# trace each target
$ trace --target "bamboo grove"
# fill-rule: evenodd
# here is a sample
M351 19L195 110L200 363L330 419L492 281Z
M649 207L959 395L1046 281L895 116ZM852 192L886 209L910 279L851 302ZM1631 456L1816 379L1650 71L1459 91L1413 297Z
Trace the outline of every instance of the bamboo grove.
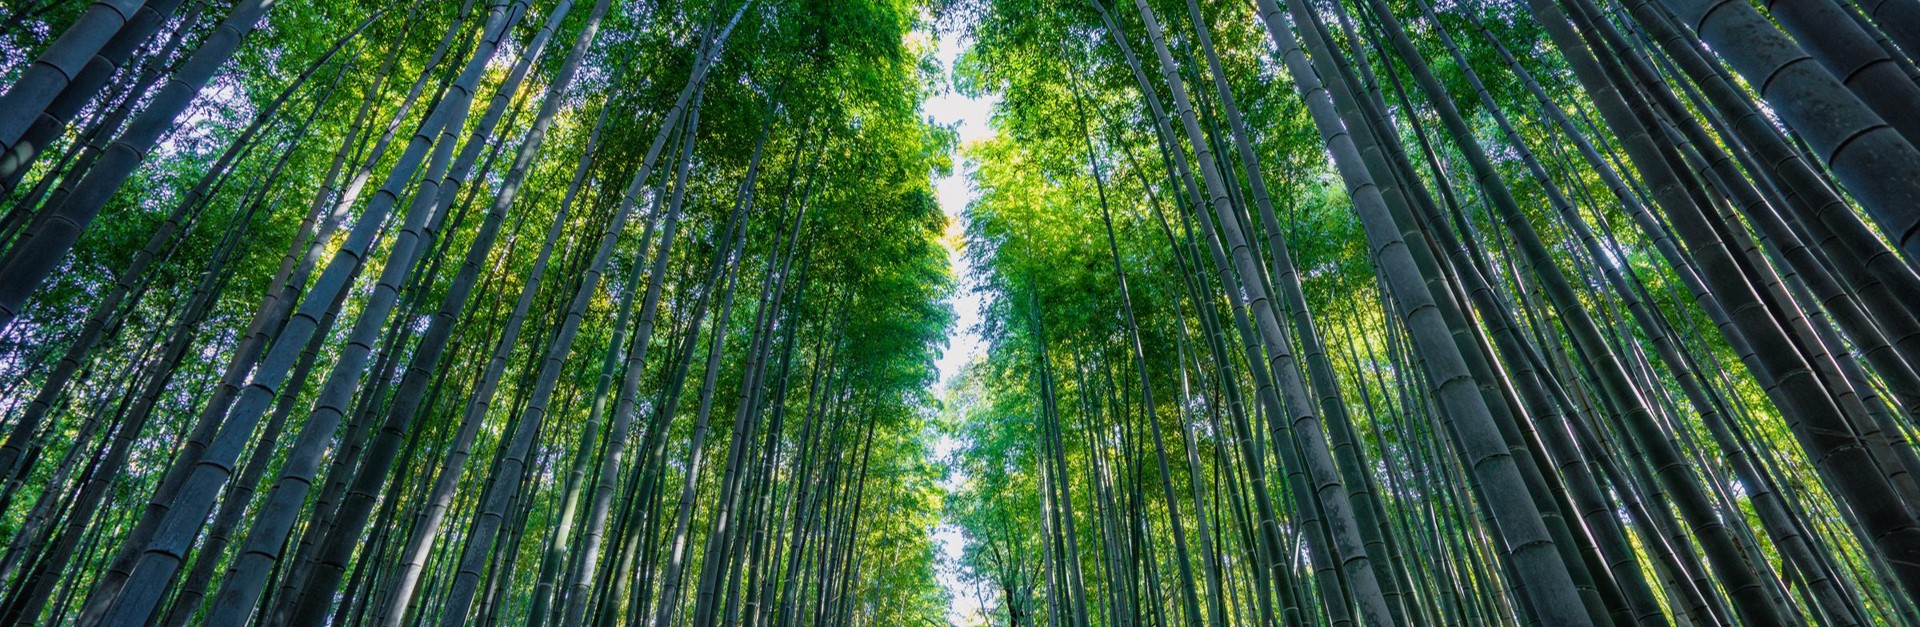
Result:
M89 625L938 625L1920 625L1920 0L440 0L10 0L0 20L0 622ZM982 350L942 386L934 361L956 324L955 290L977 293ZM991 138L964 144L927 104L948 91L994 100ZM959 168L971 202L943 216L933 182ZM936 40L967 44L952 69L935 62Z
M1916 253L1920 253L1920 129L1915 128L1919 3L1903 0L1074 0L957 1L945 17L973 41L954 73L960 88L998 97L994 137L962 147L977 194L963 218L987 351L958 379L946 410L954 445L946 518L965 535L957 567L991 625L1911 625L1916 623L1916 369Z
M708 6L602 0L334 2L156 0L8 5L6 120L5 353L4 621L8 624L412 624L705 625L887 624L944 613L930 541L938 474L925 447L933 350L951 319L942 299L951 288L929 176L946 167L951 136L917 114L930 80L908 35L921 16L904 3L730 2Z

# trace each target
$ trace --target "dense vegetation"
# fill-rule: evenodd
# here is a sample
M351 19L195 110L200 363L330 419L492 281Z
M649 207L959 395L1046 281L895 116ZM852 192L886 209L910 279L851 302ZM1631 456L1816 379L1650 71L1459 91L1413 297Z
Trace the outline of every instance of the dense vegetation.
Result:
M907 37L919 14L901 3L778 3L717 6L515 2L310 3L276 8L164 135L108 205L8 327L6 621L148 622L597 623L882 622L943 613L929 540L938 475L924 446L933 343L945 333L948 279L928 174L944 166L948 134L922 123L916 108L929 83ZM102 130L56 142L12 191L8 287L24 285L38 250L129 139L220 33L200 12L241 14L267 2L188 3L114 73L104 99L79 109L76 128ZM34 20L79 23L95 8L47 6ZM134 112L125 132L105 124L123 107ZM170 77L148 101L145 75ZM21 28L15 46L43 43Z
M1451 625L1920 625L1920 100L1920 0L936 0L734 0L706 3L593 0L12 0L0 23L0 620L10 624L737 625ZM955 290L979 293L982 352L939 389L934 355L955 329ZM996 100L991 138L963 145L925 104L943 89ZM958 167L975 192L949 232L931 182ZM939 38L968 42L953 69L934 61ZM951 231L972 273L955 280L943 239ZM978 611L949 616L953 595L976 597Z

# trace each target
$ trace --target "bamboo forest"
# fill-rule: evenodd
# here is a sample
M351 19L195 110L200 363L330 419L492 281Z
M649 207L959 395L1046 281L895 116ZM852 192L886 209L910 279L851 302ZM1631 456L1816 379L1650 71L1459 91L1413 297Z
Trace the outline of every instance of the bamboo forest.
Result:
M0 625L160 626L959 627L1920 626L1920 0L0 0Z

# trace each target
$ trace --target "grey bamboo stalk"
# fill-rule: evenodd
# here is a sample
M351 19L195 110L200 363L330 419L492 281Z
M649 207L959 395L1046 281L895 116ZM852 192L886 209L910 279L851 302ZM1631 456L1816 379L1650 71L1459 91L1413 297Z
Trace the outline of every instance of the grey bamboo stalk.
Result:
M1768 180L1765 169L1754 163L1752 154L1736 141L1723 150L1697 121L1677 113L1684 105L1666 89L1647 89L1666 110L1683 138L1679 141L1687 156L1705 162L1715 184L1748 218L1815 297L1838 328L1855 341L1864 357L1887 382L1893 397L1911 416L1920 411L1920 390L1920 379L1909 364L1912 356L1920 356L1920 324L1903 304L1892 302L1891 291L1860 266L1856 251L1832 251L1830 246L1809 245L1803 235L1805 224L1791 224L1776 208L1794 202L1783 198L1782 183ZM1688 99L1700 106L1709 124L1723 137L1739 137L1695 89L1686 89ZM1637 47L1632 54L1623 53L1628 68L1643 82L1655 75ZM1609 22L1593 22L1611 47L1624 51L1628 45ZM1741 167L1760 174L1752 182L1736 168ZM1842 275L1861 278L1852 285L1842 285ZM1590 17L1598 8L1579 5ZM1888 338L1895 338L1904 346L1894 346Z
M675 371L669 376L661 398L655 403L653 415L640 448L650 459L645 463L642 481L648 483L650 495L657 499L657 490L664 484L667 449L667 429L679 405L700 338L700 326L712 304L715 292L725 286L729 313L734 282L727 270L738 240L744 241L746 231L744 221L754 187L750 182L756 178L770 129L763 127L749 164L747 176L737 188L734 205L724 226L716 225L713 236L713 253L704 279L699 285L679 348ZM678 587L684 577L685 523L693 505L684 493L675 513L675 533L669 560L658 572L664 574L661 600L678 603ZM682 161L676 175L674 197L669 215L677 217L683 202L691 162L689 153ZM702 409L697 421L701 426L697 433L705 434L705 421L711 413L712 373L702 383ZM717 368L716 355L709 354L709 368ZM671 611L668 604L662 603L657 612ZM659 520L650 522L664 529ZM719 351L722 343L709 350Z
M202 546L194 568L205 578L211 578L213 564L224 551L224 542L249 504L259 478L265 471L271 455L255 455L249 459L247 470L251 472L237 484L229 488L230 496L214 519L215 526ZM290 161L306 132L325 108L325 104L340 77L336 76L336 83L328 87L329 93L318 100L267 176L259 194L247 201L248 212L259 210L258 205L270 202L266 197L268 191ZM325 337L340 308L340 298L336 297L314 340L309 341L293 376L296 381L303 381L317 356L319 339ZM178 614L182 621L196 610L206 582L203 578L197 586L190 575L184 591L176 597L175 609L168 618ZM260 441L270 443L275 441L291 408L293 394L283 394L269 425L261 431ZM227 262L223 259L211 266L218 268ZM257 450L272 450L269 443L266 448ZM302 385L296 382L294 390ZM221 272L210 268L209 272Z
M1089 165L1096 189L1111 259L1121 298L1123 312L1136 369L1140 373L1141 401L1147 419L1152 428L1164 496L1172 525L1177 553L1185 553L1185 534L1179 519L1177 500L1171 480L1162 432L1153 400L1151 380L1124 268L1121 261L1101 168L1091 136L1086 127L1085 109L1080 111L1080 126L1087 148ZM1202 522L1200 534L1202 560L1206 567L1206 582L1209 601L1207 624L1219 626L1226 623L1220 603L1222 595L1220 577L1215 565L1205 525L1205 503L1196 497L1195 502L1196 517ZM1183 441L1188 444L1189 471L1198 477L1190 431L1185 424L1183 412L1175 412L1180 418ZM1201 618L1198 603L1193 597L1198 592L1189 590L1185 599L1188 606L1189 624L1200 624ZM1192 576L1185 555L1179 558L1185 585L1192 587Z
M665 281L673 233L667 232L663 236L650 269L638 325L627 348L623 375L614 413L614 420L608 430L585 536L573 559L571 585L563 606L561 626L576 626L581 623L588 605L586 595L592 584L593 562L597 558L611 501L615 477L620 468L626 438L630 428L639 385L658 312L661 289ZM636 259L634 273L628 282L630 292L638 281L640 269L646 266ZM631 310L631 297L622 308L621 323ZM556 534L555 547L565 546L564 537ZM536 611L530 618L530 623L546 618ZM616 328L615 341L610 343L609 354L613 354L619 335ZM643 236L641 250L645 252L647 243ZM591 447L582 446L582 454Z
M383 424L366 454L367 461L356 472L346 500L342 504L331 532L322 544L316 575L309 579L294 610L294 616L315 616L326 608L314 604L327 603L361 537L380 487L384 485L403 438L410 430L425 396L425 389L450 340L506 216L520 190L585 55L595 37L609 0L598 1L548 90L532 124L485 217L430 324L415 349ZM573 5L564 0L550 10L550 19L529 45L527 59L531 60ZM439 213L444 213L448 204L441 202ZM475 146L477 137L467 143ZM512 87L511 80L502 90Z
M560 368L569 354L587 305L598 289L601 276L640 192L674 127L685 112L693 95L703 83L708 71L733 27L751 4L751 0L743 4L703 57L696 62L686 87L682 89L673 108L663 117L662 125L626 192L567 310L563 321L547 352L525 414L509 438L502 465L491 480L488 501L483 505L474 533L469 537L439 622L444 627L457 627L465 623L479 584L480 569L500 528L508 501L514 497L525 470L525 457L537 428L544 419L547 405L557 383Z
M235 5L225 20L202 41L149 104L108 148L71 194L57 205L42 209L47 221L30 239L14 243L17 251L0 272L0 330L4 330L18 316L33 291L58 266L107 201L117 192L165 132L169 130L219 68L224 66L277 0L245 0ZM23 116L38 113L39 107L30 112L22 111ZM89 57L98 47L85 51Z
M227 574L209 617L213 622L241 622L251 614L269 577L267 571L277 562L331 439L346 411L377 340L398 300L400 287L419 259L425 227L436 219L441 181L452 157L456 136L467 116L481 68L491 59L503 36L525 11L524 0L505 6L505 20L485 35L467 71L435 110L449 112L438 126L425 171L377 281L333 365L311 412L295 439L274 488L266 495L266 505L254 520L247 539ZM397 169L376 194L367 211L385 211L395 204L406 179Z
M25 411L14 423L4 445L0 445L0 477L12 477L21 452L69 380L78 370L84 358L102 336L109 318L134 289L145 282L147 270L151 267L162 246L168 244L186 221L206 207L202 201L213 191L214 182L229 170L244 149L253 145L253 138L271 122L279 108L321 67L348 42L379 18L380 12L376 12L325 52L256 114L255 118L229 146L193 187L175 205L173 212L153 232L144 246L136 252L105 295L93 307L93 311ZM316 102L315 111L324 103Z
M1854 0L1854 2L1866 16L1874 20L1882 30L1910 55L1919 54L1914 51L1920 50L1920 1L1912 0Z
M771 326L777 318L780 299L787 275L783 268L776 274L776 268L784 260L790 263L792 248L797 240L804 217L802 212L788 233L785 255L776 249L769 253L752 324L741 383L737 394L735 413L716 511L707 536L692 617L694 627L712 626L720 607L718 601L719 581L734 556L729 553L732 542L739 533L738 511L742 471L758 428L756 403L763 384L761 377L773 335ZM757 159L749 167L749 180L743 182L750 210L760 168ZM766 137L780 109L779 102L772 101L762 131L762 138ZM798 134L789 173L795 173L806 131L804 127Z
M559 513L559 519L543 553L538 576L535 582L527 619L529 625L543 624L553 612L555 580L559 575L562 559L567 549L579 502L581 486L591 457L587 452L594 450L593 442L604 420L606 400L615 370L620 364L623 350L634 350L623 345L632 312L633 294L649 264L645 262L655 228L660 222L664 192L656 187L647 224L621 291L629 296L621 301L590 403L590 414L582 429L582 437L575 456L570 462Z
M1812 235L1810 239L1825 251L1842 277L1855 286L1864 304L1874 311L1879 322L1886 323L1902 316L1913 318L1912 298L1920 297L1920 277L1866 225L1861 222L1853 210L1778 133L1775 126L1755 108L1743 92L1728 82L1728 77L1687 40L1661 9L1645 0L1624 2L1652 38L1669 54L1664 55L1694 81L1740 139L1773 174L1787 200L1784 210ZM1920 359L1920 353L1906 351L1904 356L1911 364Z
M1715 402L1696 379L1691 362L1673 342L1666 324L1635 294L1635 280L1613 265L1601 265L1608 279L1622 295L1635 318L1647 332L1663 360L1673 368L1683 389L1704 420L1731 453L1743 481L1756 486L1765 483L1745 454L1744 445L1733 441L1733 435L1726 431L1726 420ZM1755 505L1781 551L1798 564L1811 563L1812 554L1807 541L1793 525L1775 494L1767 489L1753 493ZM1598 172L1617 189L1624 185L1593 149L1524 70L1516 69L1516 75L1582 152L1591 156ZM1562 217L1562 222L1572 228L1593 255L1601 256L1602 244L1596 240L1572 205L1560 196L1555 186L1548 184L1546 190ZM1842 611L1849 604L1828 578L1816 576L1805 583L1815 589L1816 598L1822 606ZM1521 153L1539 180L1548 181L1546 170L1522 147ZM1496 111L1496 119L1513 142L1518 138L1503 115ZM1511 68L1519 68L1505 48L1495 46ZM1602 516L1610 518L1614 515L1609 511Z
M1544 2L1530 2L1530 6L1567 56L1583 84L1588 85L1605 120L1619 132L1633 162L1655 183L1652 187L1677 230L1695 250L1694 258L1700 265L1700 278L1714 284L1711 293L1703 286L1689 286L1699 298L1740 299L1725 310L1739 317L1723 328L1728 337L1751 344L1742 357L1756 376L1766 382L1769 395L1787 418L1789 426L1819 468L1830 474L1829 484L1848 503L1877 548L1891 561L1906 588L1920 587L1920 571L1904 565L1917 562L1905 556L1920 555L1920 530L1851 428L1833 429L1843 418L1837 406L1792 345L1792 341L1764 309L1744 304L1758 299L1715 234L1707 233L1704 217L1673 181L1674 175L1629 104L1610 85L1557 8ZM1684 278L1690 273L1677 266Z
M1499 523L1499 535L1510 550L1510 558L1527 583L1525 590L1541 620L1562 625L1591 624L1566 568L1546 531L1543 521L1477 389L1457 346L1453 344L1411 255L1387 211L1371 173L1367 172L1328 95L1281 18L1281 10L1273 0L1259 0L1259 11L1267 31L1281 49L1285 64L1329 149L1354 201L1383 279L1390 286L1397 307L1424 360L1433 394L1453 417L1453 426L1459 433L1463 460L1487 496L1487 507Z
M143 547L172 503L174 494L210 439L268 341L277 334L300 286L304 285L319 257L321 240L327 240L338 221L323 214L330 186L334 184L355 140L372 111L372 99L363 99L362 105L348 129L306 217L302 220L265 292L223 369L218 388L201 410L181 450L162 475L161 480L118 552L104 571L82 609L78 623L92 624L116 595ZM381 67L376 87L392 73L395 56Z
M197 556L165 621L170 627L181 625L198 615L217 566L241 521L252 503L253 498L273 456L256 454L249 457L247 463L223 500ZM335 300L317 334L309 340L291 377L292 385L281 391L278 401L255 446L257 451L271 450L284 431L287 418L292 414L297 398L294 388L302 387L314 368L326 333L337 320L339 310L346 293L342 292Z
M1460 345L1472 373L1486 383L1481 390L1535 498L1578 588L1584 592L1593 621L1602 623L1610 610L1624 607L1617 585L1603 565L1596 542L1584 530L1566 523L1566 516L1574 507L1559 476L1539 470L1555 465L1539 442L1540 431L1516 417L1532 413L1542 416L1561 414L1541 387L1552 380L1530 366L1521 347L1525 342L1514 335L1507 307L1499 302L1476 269L1480 266L1443 226L1445 222L1423 186L1397 183L1385 187L1387 203L1408 241L1437 239L1436 245L1454 255L1459 273L1444 265L1425 245L1411 249L1441 307L1442 319L1463 339ZM1357 83L1339 51L1332 51L1334 70L1321 66L1323 72L1337 72L1345 78L1330 85L1334 100L1344 113L1375 130L1355 136L1371 169L1397 174L1391 180L1417 181L1416 171L1397 142L1391 140L1392 126L1380 111L1384 104L1376 88L1365 99L1352 95L1345 83ZM1461 303L1470 302L1492 321L1492 335L1474 330ZM1522 365L1517 379L1499 372L1492 361L1496 350L1510 362ZM1324 29L1316 27L1307 33L1316 50L1329 50ZM1295 18L1318 24L1315 17L1296 8ZM1516 588L1524 588L1524 579L1509 578ZM1413 202L1402 202L1401 192L1411 194ZM1422 133L1417 119L1413 119L1416 133Z
M621 300L591 398L589 415L582 428L579 443L569 463L557 524L544 551L526 620L529 625L542 625L553 613L555 584L577 515L582 486L596 438L604 421L607 397L617 368L625 351L629 376L635 376L651 338L652 316L657 315L657 306L643 307L641 323L645 332L636 334L633 347L623 346L633 311L633 295L638 288L642 272L648 269L646 258L655 228L660 222L663 194L657 189L653 197L649 219L639 241L629 274L620 292L628 295ZM663 238L660 250L661 260L655 262L646 290L657 301L657 282L664 280L664 257L672 242L672 232ZM609 440L625 435L622 429L608 431ZM620 398L624 401L633 391L623 387ZM643 353L637 361L632 357L635 350ZM595 11L604 13L604 0Z
M1196 1L1188 1L1197 39L1207 59L1208 68L1229 123L1228 129L1235 143L1269 246L1270 277L1281 298L1279 304L1292 313L1294 329L1307 359L1307 375L1320 405L1342 481L1349 494L1362 541L1369 554L1382 556L1374 564L1378 581L1397 620L1405 620L1402 606L1411 601L1401 591L1386 558L1391 538L1381 535L1377 522L1384 514L1370 486L1366 463L1354 441L1350 420L1322 340L1308 306L1301 281L1267 191L1263 169L1255 155L1249 135Z
M336 292L347 288L347 277L357 271L399 193L413 175L436 136L455 118L464 117L462 97L452 97L439 103L417 131L374 202L364 210L354 228L263 359L252 383L241 393L219 431L180 488L173 505L135 566L104 621L110 625L135 624L146 620L164 592L164 581L170 580L204 521L221 486L227 481L253 427L266 410L293 362ZM491 47L476 50L456 86L469 96L492 54ZM496 42L518 15L518 9L497 4L489 19L484 40ZM412 263L403 255L393 255L399 267ZM278 553L277 543L267 555ZM290 518L298 511L284 512ZM239 585L260 585L257 581Z
M1278 519L1269 498L1261 447L1255 440L1259 434L1248 426L1245 409L1236 386L1225 383L1233 377L1224 331L1208 308L1197 308L1215 365L1224 374L1220 390L1227 396L1234 427L1232 439L1240 450L1258 514L1260 532L1255 537L1257 571L1259 579L1282 579L1283 609L1291 617L1297 617L1298 606L1286 591L1283 542L1277 529ZM1309 542L1316 546L1328 546L1318 523L1318 502L1311 497L1300 473L1289 472L1288 477L1296 503L1307 527ZM1181 253L1175 257L1184 277L1189 275L1188 296L1196 302L1205 302L1203 280L1189 274L1188 268L1205 266L1197 258L1199 246L1193 242L1193 225L1187 212L1181 213L1188 235L1185 249L1197 257L1189 260ZM1274 417L1281 414L1273 393L1272 377L1264 363L1256 359L1248 362L1261 408ZM1210 221L1202 220L1199 224L1222 286L1233 285L1232 265L1214 233ZM1184 152L1168 151L1162 138L1163 159L1176 164L1179 176L1175 181L1175 194L1188 193L1190 205L1201 205ZM1163 234L1172 248L1182 250L1181 245L1162 214L1150 183L1145 178L1140 165L1124 144L1120 144L1154 207ZM1260 350L1247 322L1244 294L1238 290L1226 289L1234 304L1232 308L1236 327L1251 355ZM1147 98L1149 109L1153 110L1159 134L1163 137L1172 135L1171 128L1155 99ZM1340 582L1317 577L1326 593L1336 593ZM1292 447L1277 449L1290 469L1300 465L1293 463ZM1110 132L1119 126L1096 106ZM1145 91L1146 80L1132 60L1137 81ZM1129 594L1121 596L1122 603L1130 606L1136 604ZM1132 59L1123 39L1116 38L1124 54ZM1286 423L1269 420L1277 434ZM1337 569L1324 569L1321 574L1339 575ZM1344 614L1344 606L1329 606L1330 611L1337 608ZM1261 595L1272 592L1262 584ZM1111 30L1115 25L1108 19L1104 21ZM1122 613L1138 613L1121 607Z
M1560 319L1588 359L1594 360L1591 370L1598 377L1600 391L1622 415L1617 418L1642 444L1664 486L1675 498L1683 516L1689 520L1691 533L1703 544L1716 574L1721 578L1745 620L1768 624L1784 620L1765 594L1757 573L1739 552L1714 506L1667 437L1658 427L1649 408L1622 365L1533 228L1450 97L1407 38L1398 20L1376 1L1371 5L1391 44L1405 62L1456 144L1465 156L1478 184L1514 237L1524 261L1539 278L1550 301L1561 311Z
M105 500L107 491L128 459L167 384L178 371L182 358L192 346L194 335L223 285L223 269L236 250L231 244L240 239L251 225L251 214L260 207L257 203L242 210L224 239L227 245L202 274L185 306L170 330L157 358L139 373L140 387L131 397L133 405L128 407L103 461L91 469L91 477L76 496L67 520L69 530L36 566L36 571L28 580L27 593L19 599L19 605L6 608L12 618L25 622L36 622L53 589L54 579L77 548L79 526L87 523Z
M36 157L44 153L71 119L108 84L118 67L125 63L144 42L149 39L184 0L160 0L155 2L144 2L106 44L86 61L79 71L18 135L8 139L6 130L0 130L0 194L10 193ZM191 24L198 6L181 20L183 25ZM0 106L5 106L10 94L0 97ZM9 116L2 124L10 125L16 122Z
M740 624L746 627L758 627L769 606L768 599L774 588L772 584L780 545L785 539L778 532L791 501L778 498L775 463L784 433L782 426L787 414L787 396L790 389L793 357L800 332L797 321L788 330L782 351L778 389L774 390L772 415L761 463L761 473L766 486L761 497L761 504L765 512L749 561L750 574L743 593L749 597L742 602L742 618L738 621L727 618L728 624ZM797 317L807 292L811 255L808 262L804 262L799 272L801 277L792 309ZM821 149L816 155L800 202L804 211L820 161L826 151ZM817 387L820 370L815 366L810 385ZM787 493L795 493L791 486Z
M101 157L126 122L139 112L140 97L151 92L167 74L169 69L162 55L172 54L185 44L189 34L188 28L175 28L161 48L146 56L136 75L125 80L127 84L119 89L124 95L116 102L109 100L110 108L103 113L96 112L83 131L71 141L58 170L47 173L14 207L9 217L20 216L15 222L20 233L10 238L17 243L33 239L53 214L47 210L62 205ZM19 246L8 248L0 258L0 267L9 264L21 252ZM193 11L184 17L195 17Z
M696 490L703 465L703 460L717 378L725 345L726 333L740 272L736 265L728 261L744 243L746 230L742 224L737 237L728 231L726 239L715 242L717 252L714 269L721 276L709 275L711 279L726 280L725 290L721 298L719 315L712 328L698 408L688 446L689 459L686 463L671 534L671 541L657 611L650 624L654 627L669 627L680 604L681 589L688 561L689 528L696 499ZM742 199L735 209L736 220L747 203L744 197L751 194L750 189L742 185ZM663 406L655 411L672 412L672 406ZM708 293L718 287L710 279ZM730 272L724 268L729 265L736 266ZM697 334L690 333L689 338L697 338Z
M335 217L325 223L331 229L347 216L355 205L390 148L440 66L452 50L458 35L464 31L462 24L466 23L477 0L464 0L434 49L429 55L408 91L395 108L383 130L370 148L363 147L359 154L359 165L353 168L345 183L335 188L328 189L314 199L316 204L331 202L333 209L328 215ZM370 107L379 92L377 87L384 86L384 81L368 94ZM310 255L320 255L318 238ZM505 0L489 0L489 6L499 5ZM397 59L399 55L389 56L389 64Z
M1716 204L1700 203L1698 212L1686 212L1673 224L1680 236L1695 242L1724 238L1723 246L1709 246L1701 255L1717 256L1721 247L1745 276L1760 302L1772 310L1778 328L1793 342L1868 451L1882 467L1890 483L1910 502L1920 498L1920 488L1915 488L1906 461L1920 462L1907 455L1905 460L1891 450L1879 423L1890 422L1876 393L1861 394L1857 385L1846 380L1842 365L1836 363L1832 352L1811 325L1826 325L1825 320L1810 321L1768 263L1759 257L1745 229L1736 231L1725 227ZM1641 119L1646 129L1658 128L1673 146L1664 155L1676 169L1689 167L1685 155L1699 148L1673 129L1673 122L1648 118ZM1679 105L1661 82L1647 83L1648 96L1638 96L1638 90L1621 92L1648 107L1665 106L1672 110ZM1735 306L1736 314L1754 311L1740 306L1748 295L1718 273L1708 272L1702 276L1714 282ZM1639 67L1637 56L1622 54L1625 63L1606 65L1612 79L1628 85L1634 79L1622 75L1622 69L1641 69L1644 76L1652 76L1652 70ZM1611 26L1593 22L1582 4L1573 3L1575 20L1588 31L1603 36L1613 33ZM1748 334L1767 337L1773 333L1754 320L1744 318L1737 320L1748 327ZM1708 229L1694 230L1692 216L1697 215ZM1761 203L1735 194L1733 198L1744 205ZM1703 135L1689 117L1681 122ZM1690 192L1697 197L1707 194L1707 190L1695 189ZM1702 267L1711 271L1711 263Z
M1808 289L1819 290L1827 317L1848 333L1894 392L1894 399L1881 398L1866 382L1854 357L1837 352L1840 345L1819 308L1807 309L1795 303L1796 296L1783 287L1774 270L1758 254L1745 229L1718 228L1740 249L1750 273L1762 284L1795 338L1807 347L1808 358L1856 424L1856 430L1908 500L1917 499L1911 475L1920 465L1890 414L1900 408L1883 408L1882 403L1900 401L1910 415L1920 415L1920 401L1900 390L1920 388L1920 381L1853 301L1828 273L1826 262L1835 258L1815 259L1750 182L1734 168L1732 160L1662 82L1645 82L1645 90L1670 117L1661 127L1686 158L1708 162L1696 168L1710 172L1709 180L1753 221L1769 244L1787 257L1790 282L1806 282ZM1629 47L1610 22L1596 19L1598 9L1586 3L1573 3L1583 21L1611 47L1617 49L1627 68L1641 81L1658 81L1656 73L1635 49ZM1878 321L1910 345L1920 341L1920 325L1907 315L1903 306L1886 307ZM1858 290L1866 302L1879 302L1877 286L1869 284ZM1725 224L1724 210L1707 215L1718 224ZM1845 263L1853 260L1845 251L1839 258Z
M543 282L551 255L567 223L572 207L590 172L610 107L604 106L583 150L573 179L551 224L487 364L466 405L463 417L427 495L426 503L399 556L398 571L388 595L388 604L377 622L385 627L391 627L402 622L442 523L449 509L472 444L490 407L539 287Z
M1700 396L1685 365L1665 340L1659 323L1636 295L1630 285L1631 278L1618 267L1606 264L1603 268L1609 281L1622 295L1636 320L1641 323L1662 353L1662 358L1674 367L1680 381L1705 419L1712 424L1718 412L1711 402ZM1601 255L1601 245L1595 240L1585 224L1585 220L1552 182L1544 168L1520 140L1503 111L1494 110L1493 114L1509 141L1544 187L1553 207L1560 213L1563 222L1575 232L1593 255ZM1610 508L1592 510L1595 520L1604 526L1617 518ZM1474 74L1468 73L1468 80L1485 103L1492 97ZM1523 70L1515 70L1530 90L1538 90ZM1584 136L1571 136L1575 143L1585 143ZM1611 170L1602 171L1603 178L1613 177ZM1506 54L1505 48L1496 47L1501 54ZM1428 19L1433 21L1434 15L1428 11ZM1544 92L1535 91L1535 96L1543 96ZM1638 589L1637 583L1629 591ZM1460 53L1455 49L1456 60Z
M1247 299L1274 375L1291 413L1291 430L1303 453L1317 489L1317 495L1329 518L1348 579L1367 622L1379 625L1395 624L1394 613L1390 610L1360 535L1354 512L1324 439L1324 429L1314 413L1290 345L1281 328L1265 285L1258 279L1260 271L1236 217L1207 138L1201 128L1156 21L1143 1L1136 0L1160 59L1178 113L1197 155L1204 185L1215 213L1220 215L1221 230L1229 244L1234 267L1240 272Z
M70 81L101 48L109 44L143 5L147 0L96 0L87 7L59 38L28 66L0 98L0 144L0 150L10 149L36 116L66 88Z
M1854 20L1838 2L1783 2L1779 0L1767 0L1761 3L1774 19L1802 49L1858 97L1860 101L1903 136L1910 145L1920 142L1920 88L1892 58Z
M1176 564L1181 580L1181 594L1188 625L1200 625L1204 619L1198 599L1199 594L1188 553L1185 525L1179 513L1178 494L1173 485L1161 427L1152 393L1152 387L1126 281L1125 273L1120 263L1109 216L1105 214L1104 187L1101 183L1101 202L1116 274L1133 353L1141 379L1141 401L1145 417L1151 428L1161 487L1176 553ZM1161 62L1164 77L1168 82L1176 104L1176 111L1184 116L1191 114L1182 80L1175 69L1158 22L1144 1L1136 0L1135 4L1143 19ZM1197 124L1188 126L1190 138L1201 155L1203 169L1213 166L1211 159L1200 145L1206 139L1197 132ZM1095 160L1093 173L1098 184L1099 170Z
M1767 103L1812 146L1838 179L1852 191L1893 242L1911 260L1920 258L1920 208L1912 200L1920 197L1920 151L1857 98L1829 72L1816 65L1797 62L1809 59L1806 52L1750 4L1721 0L1659 0L1739 72L1755 82Z
M1164 161L1175 164L1169 173L1178 189L1173 195L1186 194L1189 204L1197 209L1205 203L1192 179L1191 166L1184 151L1170 149L1171 142L1175 141L1171 124L1138 60L1103 4L1095 1L1094 6L1126 59L1155 122L1159 146ZM1236 427L1241 433L1236 439L1246 462L1258 512L1265 556L1257 560L1277 575L1285 574L1284 541L1281 536L1277 514L1268 494L1265 464L1260 449L1244 419L1244 412L1235 412ZM1257 355L1260 349L1245 319L1244 293L1229 287L1234 284L1231 265L1213 233L1210 220L1201 220L1200 225L1213 257L1222 287L1234 299L1233 313L1237 328L1249 353ZM1270 415L1269 423L1277 434L1286 424L1276 419L1281 413L1272 389L1272 378L1263 361L1249 359L1249 367L1256 384L1256 395ZM1331 554L1330 544L1325 542L1324 529L1318 523L1318 504L1310 500L1296 500L1307 523L1309 542ZM1341 582L1337 581L1340 571L1329 568L1316 573L1321 590L1329 596L1343 595ZM1223 359L1227 351L1220 335L1209 335L1217 359ZM1295 483L1294 495L1307 495L1300 473L1288 473L1288 481ZM1126 604L1131 607L1139 607L1130 582ZM1293 448L1287 447L1277 451L1285 461L1291 462ZM1162 228L1171 243L1174 237L1162 216ZM1344 617L1345 603L1329 607ZM1152 189L1141 173L1143 189ZM1286 468L1298 468L1298 464L1287 463ZM1187 221L1189 213L1182 211L1182 219ZM1190 223L1187 231L1190 238L1193 231ZM1108 119L1110 130L1115 124ZM1136 162L1135 172L1141 172Z

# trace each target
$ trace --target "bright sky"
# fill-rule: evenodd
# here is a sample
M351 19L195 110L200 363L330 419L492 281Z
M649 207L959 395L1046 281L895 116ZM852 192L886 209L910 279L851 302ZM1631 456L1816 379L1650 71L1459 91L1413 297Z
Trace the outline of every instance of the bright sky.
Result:
M975 271L960 252L961 215L975 193L965 173L967 167L956 152L952 174L935 181L938 201L949 220L945 242L949 249L949 257L960 286L951 302L957 317L945 350L937 362L942 391L950 384L963 366L975 358L980 349L981 339L976 331L980 318L980 298L970 290ZM998 99L965 97L949 88L926 102L925 112L936 124L956 124L961 145L991 137L990 114ZM981 601L970 586L963 585L952 570L943 568L939 575L940 581L953 598L947 620L956 625L980 625L986 622L980 612ZM936 59L950 73L966 44L957 33L943 32L937 35ZM958 528L943 524L934 531L934 540L950 564L958 560L962 539ZM956 447L956 442L944 440L936 444L936 455L944 458Z
M962 227L961 215L976 193L965 173L967 167L956 150L952 174L935 180L938 202L949 220L946 241L952 266L962 285L952 303L959 317L947 349L937 362L942 387L950 383L961 367L971 360L979 342L975 327L979 320L980 298L969 290L974 270L958 249ZM946 124L958 123L958 136L962 145L991 137L990 113L998 98L971 98L948 89L926 102L926 114L937 123ZM966 43L955 40L954 33L942 33L938 40L937 59L949 72Z

